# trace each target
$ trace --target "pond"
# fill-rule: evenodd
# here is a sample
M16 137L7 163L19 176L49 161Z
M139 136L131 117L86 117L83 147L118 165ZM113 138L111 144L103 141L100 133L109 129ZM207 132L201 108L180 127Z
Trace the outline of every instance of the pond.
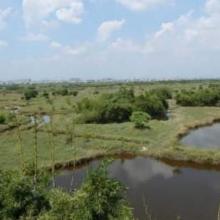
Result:
M50 116L48 115L43 115L42 117L41 115L41 119L40 122L42 126L42 124L46 124L50 123ZM34 125L35 121L35 117L34 116L30 116L30 121L31 125Z
M194 129L188 134L181 139L181 143L185 145L198 147L203 148L220 148L220 123L219 123L212 124L214 125L198 128L199 129Z
M134 209L134 216L140 220L146 220L145 215L145 203L148 207L155 220L176 220L178 215L183 220L216 220L220 201L220 172L208 170L199 170L192 168L177 168L155 160L142 157L137 157L133 159L117 159L109 166L108 171L110 176L115 178L122 182L128 189L127 194L127 198L130 204ZM85 166L75 170L63 170L56 178L56 185L67 190L71 189L71 185L75 188L81 184L87 173L88 169L95 167L101 162L97 160Z

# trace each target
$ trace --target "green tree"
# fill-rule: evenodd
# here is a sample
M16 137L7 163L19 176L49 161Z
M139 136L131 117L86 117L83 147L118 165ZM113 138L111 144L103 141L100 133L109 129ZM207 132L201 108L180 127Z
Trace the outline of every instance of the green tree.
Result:
M83 184L80 189L70 194L57 190L53 190L50 194L50 203L52 207L50 211L42 215L38 220L58 220L62 219L69 220L77 220L81 219L86 220L133 220L131 208L129 207L124 199L125 188L117 181L109 178L106 169L106 165L103 164L95 170L89 173L88 177Z
M150 115L144 112L143 112L137 111L139 112L133 112L130 118L130 120L134 123L135 127L135 128L142 129L146 127L147 127L147 125L150 119L151 119Z
M26 89L24 93L24 98L27 100L31 100L29 99L36 98L38 96L38 92L35 88L29 87L31 88Z

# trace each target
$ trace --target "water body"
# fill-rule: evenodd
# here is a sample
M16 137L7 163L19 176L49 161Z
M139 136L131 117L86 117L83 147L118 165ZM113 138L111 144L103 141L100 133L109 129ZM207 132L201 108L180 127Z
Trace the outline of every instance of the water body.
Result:
M181 139L181 143L185 145L198 147L201 148L220 148L220 123L216 123L210 126L203 127L196 129L193 130L187 135Z
M43 115L40 121L37 122L41 124L46 124L50 123L50 116L48 115ZM35 122L35 117L34 116L30 116L30 122L33 126Z
M158 220L176 220L178 215L183 220L216 220L220 201L220 172L207 170L197 170L193 168L177 168L155 160L141 157L138 157L133 159L124 159L126 160L117 159L109 166L108 171L110 176L115 178L123 183L128 189L127 194L127 198L130 204L134 209L134 216L140 220L145 220L145 208L144 203L146 203L154 218ZM73 171L69 170L65 170L55 178L57 186L62 187L68 191L71 187L71 182L73 176L74 178L74 182L73 187L79 187L87 173L88 169L95 167L101 162L95 161L88 165Z

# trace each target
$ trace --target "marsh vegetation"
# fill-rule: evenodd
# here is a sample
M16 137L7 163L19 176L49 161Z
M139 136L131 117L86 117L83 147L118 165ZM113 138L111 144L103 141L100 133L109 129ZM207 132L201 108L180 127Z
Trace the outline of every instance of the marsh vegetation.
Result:
M0 90L0 163L2 171L0 183L1 193L0 197L2 202L0 215L2 219L60 219L61 214L67 219L132 219L136 209L132 211L132 206L125 201L126 190L119 182L111 178L104 167L97 168L96 172L92 172L78 188L73 187L76 181L73 174L70 181L71 189L66 192L56 188L56 169L71 166L76 167L80 162L103 156L125 153L130 153L136 155L148 156L164 160L184 162L192 162L196 164L216 167L220 166L220 153L218 149L211 147L200 149L195 146L184 146L179 139L185 135L190 129L204 125L211 124L220 118L220 81L179 81L168 82L139 82L120 84L105 83L93 84L70 84L66 83L22 85L1 85ZM212 216L217 216L217 207L212 206ZM149 214L143 214L134 216L141 219ZM134 172L143 169L135 168ZM46 175L41 171L48 170ZM172 212L176 216L179 212ZM219 174L216 171L216 180ZM100 184L96 185L98 179Z

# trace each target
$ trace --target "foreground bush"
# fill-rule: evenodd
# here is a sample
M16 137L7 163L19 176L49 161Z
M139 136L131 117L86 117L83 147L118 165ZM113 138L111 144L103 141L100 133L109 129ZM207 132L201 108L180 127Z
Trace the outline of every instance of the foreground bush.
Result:
M80 188L72 193L67 193L57 189L50 189L47 184L45 184L44 179L38 179L37 185L33 185L33 180L32 176L23 176L19 175L14 172L0 172L0 219L7 220L22 220L26 219L35 220L62 220L60 219L70 220L129 220L133 219L131 210L127 205L124 199L125 188L117 181L109 178L106 170L106 166L103 164L99 167L90 173Z
M30 219L37 219L38 215L43 212L50 208L48 199L47 198L47 192L46 185L42 185L43 182L41 182L35 187L33 186L33 182L31 177L23 176L19 175L14 172L0 172L0 219L8 219L13 220L29 218Z
M124 194L124 189L122 185L117 181L108 178L106 167L102 165L95 171L91 172L79 190L71 194L66 193L58 190L52 190L50 193L50 203L52 207L50 211L43 214L38 220L59 220L61 219L70 220L128 220L133 219L131 209L127 205L123 198Z

